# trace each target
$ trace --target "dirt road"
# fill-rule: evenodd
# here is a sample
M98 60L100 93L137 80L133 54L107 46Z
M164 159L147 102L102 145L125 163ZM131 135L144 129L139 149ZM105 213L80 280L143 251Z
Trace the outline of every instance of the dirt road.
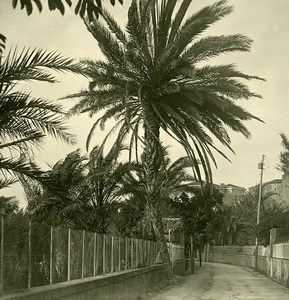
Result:
M248 268L222 264L210 263L205 263L202 267L197 269L195 274L187 276L172 287L171 286L166 288L156 295L157 294L152 295L147 299L160 300L183 300L187 299L196 300L241 300L245 299L256 300L266 299L275 300L289 300L289 289L259 274Z

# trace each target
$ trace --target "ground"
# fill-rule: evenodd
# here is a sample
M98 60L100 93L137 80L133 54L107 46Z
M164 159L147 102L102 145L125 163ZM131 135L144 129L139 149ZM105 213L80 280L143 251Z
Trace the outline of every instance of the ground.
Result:
M197 269L195 273L184 278L178 280L176 284L168 287L155 294L151 294L147 299L160 300L183 300L187 299L198 300L241 300L245 299L256 300L266 299L275 300L289 300L289 289L248 268L230 265L211 263L204 263L202 267Z

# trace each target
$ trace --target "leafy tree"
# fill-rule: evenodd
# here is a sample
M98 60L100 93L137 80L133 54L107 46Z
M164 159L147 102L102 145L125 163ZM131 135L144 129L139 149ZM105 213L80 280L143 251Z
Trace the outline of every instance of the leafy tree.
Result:
M220 228L218 233L215 238L214 243L221 245L251 245L254 240L256 236L254 223L252 221L248 216L240 214L239 216L238 211L235 206L225 206L223 210L222 219L221 217L222 224Z
M39 145L45 136L49 135L69 143L74 143L74 137L68 133L64 124L63 119L64 113L61 107L43 99L31 97L30 93L15 90L17 86L21 81L39 81L51 83L57 82L55 76L50 73L52 71L69 71L80 74L81 72L81 64L75 63L73 59L66 58L56 52L47 52L40 49L34 49L22 50L19 54L16 50L10 50L6 56L0 51L0 139L1 143L0 148L1 153L0 158L0 167L2 174L0 181L0 188L5 187L17 181L17 174L21 174L34 179L40 179L42 172L38 167L25 158L30 155L29 150L32 146Z
M78 0L78 1L74 9L75 14L80 16L82 18L86 16L91 20L98 17L100 13L101 15L102 9L102 0ZM45 1L39 0L18 0L13 0L12 4L14 9L17 7L18 3L20 4L20 8L23 9L25 8L28 15L30 15L33 11L33 3L38 9L40 13L43 8L42 3ZM65 14L65 3L68 7L72 7L72 0L48 0L48 7L50 11L57 10L63 15ZM110 0L111 5L115 5L116 0ZM118 2L122 4L124 0L118 0Z
M208 181L212 181L211 162L216 163L212 150L216 150L221 153L214 145L212 136L231 150L231 141L227 131L227 127L249 138L251 134L242 122L252 119L260 120L236 104L237 100L260 96L252 92L241 80L260 79L259 77L247 75L237 70L234 65L209 65L204 63L209 59L230 52L248 52L252 41L240 34L201 37L208 27L232 12L232 8L223 0L204 8L188 17L187 12L192 1L184 0L177 6L177 0L162 1L160 6L159 1L145 0L141 1L133 0L128 13L128 21L124 32L107 12L103 10L103 23L98 20L85 22L88 29L98 43L101 50L106 57L106 61L94 60L86 60L87 75L90 79L89 89L70 96L81 98L70 113L80 113L87 112L92 116L100 111L104 114L95 122L87 141L88 146L97 127L103 128L108 120L115 117L117 121L111 133L118 129L119 135L124 138L131 132L130 141L131 149L142 141L145 155L147 202L151 207L157 237L161 247L162 259L170 271L169 257L163 232L158 196L160 187L157 183L156 178L161 166L160 155L161 143L160 134L162 129L183 146L192 162L195 177L200 179L203 170Z
M211 190L210 186L205 186L203 191L199 188L193 188L193 196L189 197L187 194L183 194L178 198L176 198L174 205L177 211L179 216L182 218L184 226L184 230L187 235L192 235L195 239L195 243L199 244L200 248L204 243L211 241L215 233L221 225L222 221L222 212L223 214L222 203L223 195L219 191L215 189Z
M277 203L272 197L275 193L270 192L262 194L261 200L260 221L259 227L256 226L257 212L257 208L259 193L258 186L252 193L246 193L240 201L236 201L232 205L224 207L222 226L214 242L223 245L252 245L255 243L256 235L257 234L261 243L265 245L269 244L269 233L270 229L277 226L281 228L286 227L286 222L284 223L283 215L286 214L286 209L282 205Z

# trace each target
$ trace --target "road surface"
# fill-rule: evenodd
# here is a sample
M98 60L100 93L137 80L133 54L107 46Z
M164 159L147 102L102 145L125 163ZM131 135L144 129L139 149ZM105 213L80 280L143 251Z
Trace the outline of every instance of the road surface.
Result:
M202 267L197 269L195 273L179 280L174 286L170 286L162 290L156 294L152 294L146 299L161 300L230 300L241 300L245 299L256 300L266 299L275 300L289 300L289 289L248 268L230 265L213 263L204 263Z

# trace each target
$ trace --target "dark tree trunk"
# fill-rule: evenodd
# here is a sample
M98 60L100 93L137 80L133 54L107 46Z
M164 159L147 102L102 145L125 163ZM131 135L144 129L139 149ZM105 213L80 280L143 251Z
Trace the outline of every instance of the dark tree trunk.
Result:
M144 124L145 138L145 165L146 179L147 201L147 205L152 219L153 225L160 251L162 261L166 266L167 274L169 279L173 278L173 272L163 227L161 210L160 209L160 187L157 181L157 177L160 170L161 163L163 158L161 157L160 150L161 146L160 141L160 127L158 123L157 118L152 107L149 102L144 101L143 104Z

